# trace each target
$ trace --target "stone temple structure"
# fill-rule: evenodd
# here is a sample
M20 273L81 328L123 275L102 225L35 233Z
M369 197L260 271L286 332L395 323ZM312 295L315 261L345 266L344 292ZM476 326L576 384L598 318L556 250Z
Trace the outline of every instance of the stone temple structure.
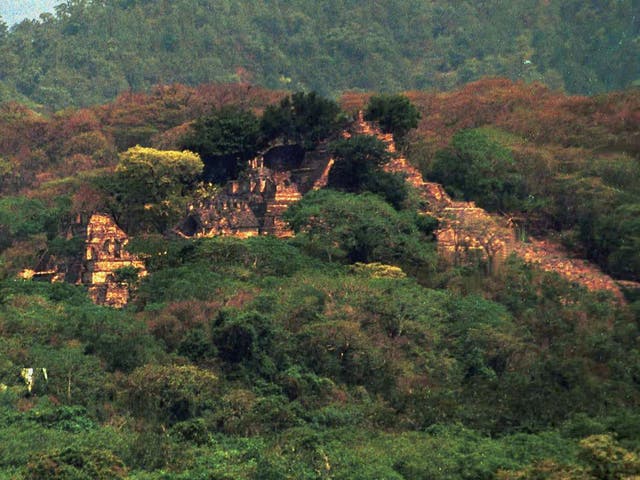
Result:
M143 262L125 250L128 238L124 231L118 227L111 217L104 214L96 213L91 216L87 225L83 271L81 275L81 283L87 285L90 297L95 303L120 308L126 305L129 299L131 286L127 282L118 280L118 270L127 267L132 267L137 270L139 276L145 276L147 272Z
M513 228L503 218L488 213L471 202L453 200L440 184L425 181L420 172L396 151L393 137L380 131L375 124L364 121L362 114L343 135L346 139L352 135L375 135L385 143L393 158L385 167L386 171L401 174L421 198L421 213L439 219L439 227L435 233L439 255L444 261L457 265L482 263L495 272L512 252L545 270L554 271L591 289L612 291L617 298L622 299L621 291L615 281L586 262L568 258L567 254L547 242L532 240L526 244L517 241ZM323 144L310 153L295 145L279 145L252 160L238 180L230 181L212 197L196 199L190 204L183 220L174 229L175 234L188 238L224 235L246 238L259 235L289 236L293 234L283 220L284 213L306 193L326 186L334 161ZM98 304L121 308L128 303L132 287L121 269L137 270L138 278L147 274L144 263L125 249L128 239L126 234L107 214L95 213L87 220L77 222L71 235L85 239L84 257L67 265L59 265L50 259L37 266L35 270L24 270L21 277L47 281L65 281L86 285L92 300Z
M263 155L250 161L248 167L239 179L228 182L221 192L209 199L196 201L189 205L186 217L174 230L181 237L209 237L219 235L226 235L244 238L259 235L273 235L279 237L287 237L293 234L282 218L285 211L293 204L299 201L305 193L312 189L324 186L331 162L327 152L321 148L312 153L305 153L299 146L283 145L271 149Z

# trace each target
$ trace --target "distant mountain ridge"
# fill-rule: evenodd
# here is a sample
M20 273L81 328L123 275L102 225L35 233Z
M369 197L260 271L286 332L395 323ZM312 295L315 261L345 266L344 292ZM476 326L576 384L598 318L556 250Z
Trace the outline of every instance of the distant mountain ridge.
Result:
M55 15L45 14L38 20L26 20L10 28L0 22L0 101L21 100L53 109L101 103L126 90L142 91L153 85L180 82L192 85L215 81L248 83L272 88L296 90L316 90L328 96L349 90L388 91L435 89L447 90L484 76L501 76L528 81L540 81L555 89L590 94L626 88L640 82L640 21L635 0L581 2L576 0L559 2L520 0L510 2L490 1L431 2L403 0L389 4L371 1L249 0L240 2L228 0L114 0L110 1L72 0L59 4Z

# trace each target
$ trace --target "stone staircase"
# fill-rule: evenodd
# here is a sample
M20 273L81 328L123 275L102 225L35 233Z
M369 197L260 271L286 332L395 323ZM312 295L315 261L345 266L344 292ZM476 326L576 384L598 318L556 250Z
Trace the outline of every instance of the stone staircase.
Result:
M440 184L424 181L419 171L408 163L404 157L398 156L386 165L385 171L404 174L407 181L415 188L423 202L423 212L438 219L441 224L435 234L438 245L438 252L442 258L453 264L483 261L488 267L489 271L494 271L515 249L516 240L514 231L502 217L492 215L476 206L474 202L453 201Z
M528 242L515 242L513 253L529 263L537 264L542 270L555 272L573 282L584 286L593 291L604 290L611 292L619 301L625 301L620 286L624 284L626 288L639 289L640 284L633 282L619 282L604 273L595 265L585 260L571 257L567 251L559 244L550 241L530 238Z
M561 245L551 241L530 238L527 242L520 241L516 238L514 226L504 217L488 213L471 202L453 201L440 184L425 181L419 171L408 163L405 157L397 155L385 167L385 171L404 174L407 182L415 188L423 202L423 212L440 220L440 226L436 233L439 254L445 259L453 263L463 263L469 259L485 261L490 269L496 269L509 255L514 254L528 263L535 264L544 271L555 272L570 281L581 285L592 291L603 290L611 292L618 301L625 302L621 287L640 290L640 282L619 282L611 278L590 262L572 257ZM383 134L373 125L366 121L360 116L353 133L375 135L387 144L390 152L396 153L392 136Z

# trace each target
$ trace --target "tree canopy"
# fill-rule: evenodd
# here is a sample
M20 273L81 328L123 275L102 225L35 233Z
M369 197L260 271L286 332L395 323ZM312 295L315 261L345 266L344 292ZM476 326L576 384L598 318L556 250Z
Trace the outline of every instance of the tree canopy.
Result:
M110 207L114 215L133 231L152 229L163 232L175 223L184 212L187 199L185 195L193 189L203 170L202 161L197 154L187 151L163 151L145 147L135 146L122 153L114 175L107 175L98 179L98 184L110 197Z
M510 151L499 143L491 139L483 132L476 130L463 130L454 135L450 147L438 153L432 167L431 178L450 188L453 193L470 200L476 200L480 206L491 210L508 211L517 211L523 196L522 178L516 167L515 162Z
M640 476L640 322L639 294L627 282L624 301L604 291L593 291L511 256L490 276L474 265L455 266L437 260L433 231L438 221L422 213L429 205L417 198L394 202L395 185L382 170L390 154L377 138L356 136L323 145L309 155L313 168L296 168L291 178L317 177L333 154L337 173L330 188L311 190L285 214L297 234L291 238L181 238L169 231L188 205L212 192L199 182L203 166L195 153L159 150L177 147L194 122L228 102L256 112L283 99L283 94L246 86L162 86L147 94L125 93L113 104L45 116L18 104L0 105L0 447L0 478L128 478L146 480L201 478L268 479L474 479L520 480L534 478L602 480ZM426 174L440 173L450 191L512 214L591 259L623 278L638 279L640 181L636 120L640 96L631 91L595 97L569 97L535 85L490 78L451 93L417 92L407 94L424 116L407 152ZM135 283L134 268L116 269L114 278L134 290L131 302L121 310L95 305L68 272L82 270L87 215L110 210L132 238L126 247L146 262L148 274ZM129 0L116 3L72 1L58 9L68 20L66 36L82 35L83 24L69 12L78 5L169 10L182 3ZM15 275L24 268L41 268L58 267L66 282L28 281ZM488 248L498 232L490 216L468 219ZM283 37L305 27L304 17L281 25ZM160 45L176 51L182 23ZM359 108L366 103L367 93L352 93L345 101ZM235 12L238 5L215 1L216 13ZM131 68L130 82L145 81L146 72ZM549 256L563 274L565 255ZM25 381L32 367L34 382L31 391ZM283 148L286 154L303 150L296 145ZM131 147L136 140L158 148ZM465 16L464 5L450 13ZM46 42L24 47L45 48Z
M292 206L286 213L285 218L299 235L298 240L314 254L325 256L329 260L356 262L380 262L399 265L425 266L429 269L433 260L431 250L427 243L422 243L424 237L417 224L417 218L413 212L398 212L380 198L369 193L358 195L328 191L311 192L300 202Z
M156 84L178 82L194 85L206 82L237 82L281 89L316 91L332 96L348 90L389 92L432 89L447 90L487 76L504 76L513 80L540 81L554 88L576 93L594 93L630 87L640 78L637 13L637 4L632 0L593 2L568 0L561 3L514 0L506 7L498 2L453 1L429 2L402 0L394 6L369 0L348 4L332 0L322 8L310 0L300 0L292 4L246 0L242 9L234 9L231 2L214 0L175 0L171 2L70 0L61 4L54 14L13 25L0 42L2 61L0 68L0 100L25 100L57 110L70 106L82 106L103 102L121 93L145 90Z
M215 182L222 182L231 178L237 178L240 171L244 169L246 162L257 153L261 137L260 122L256 115L251 112L232 106L213 110L209 115L198 118L193 124L190 131L182 141L182 147L199 154L204 163L204 177Z
M385 143L374 136L362 135L357 135L349 138L335 141L329 145L329 152L333 155L335 162L328 179L328 187L354 193L361 193L366 191L378 194L398 209L409 193L403 178L399 175L386 172L381 168L392 158Z
M322 97L314 92L307 93L298 92L290 96L286 97L277 105L269 106L265 109L261 121L262 131L266 138L272 140L280 138L286 143L291 142L300 144L305 148L311 150L321 141L326 139L340 130L345 124L344 115L336 102Z
M370 98L365 111L365 119L377 122L385 133L392 133L397 142L402 140L409 131L416 128L421 115L417 108L413 105L407 97L399 94L393 95L386 95L376 95Z

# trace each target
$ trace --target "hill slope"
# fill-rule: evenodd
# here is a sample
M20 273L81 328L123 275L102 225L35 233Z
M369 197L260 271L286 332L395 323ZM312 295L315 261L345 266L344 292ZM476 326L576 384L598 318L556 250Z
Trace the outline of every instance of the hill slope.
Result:
M112 99L121 91L146 89L154 84L180 82L193 85L213 81L243 81L273 88L313 89L328 95L351 89L375 90L448 89L488 75L506 76L513 79L540 80L554 88L563 88L572 93L594 93L624 88L640 79L640 23L635 0L586 2L574 1L554 2L523 0L508 2L431 2L404 0L388 4L368 0L341 2L334 0L319 3L308 0L282 1L249 0L241 2L204 0L177 0L171 1L123 0L108 2L72 0L58 6L56 15L44 14L39 21L25 21L8 31L0 22L0 100L22 98L57 109L71 105L80 106Z
M437 264L430 220L415 214L422 199L409 197L396 208L371 192L310 191L287 211L296 237L284 240L271 237L186 239L160 235L169 227L156 226L131 237L131 252L145 259L148 274L136 284L133 271L117 271L122 287L135 289L135 300L120 311L91 304L83 286L16 280L14 272L50 254L63 260L87 253L72 224L106 206L103 189L126 185L131 193L152 191L152 175L116 176L126 157L132 175L132 152L116 155L136 143L175 149L196 120L215 106L238 104L259 114L281 98L281 93L235 85L190 87L158 87L152 94L123 95L113 104L43 116L13 103L0 107L0 358L0 478L126 478L137 479L234 478L247 480L275 478L503 479L556 478L597 480L604 470L616 479L640 474L639 301L621 304L512 258L493 277L474 269ZM573 204L596 228L601 220L638 201L637 146L634 123L638 95L632 92L593 98L564 97L534 86L493 79L448 94L412 94L424 117L421 127L405 148L428 175L441 158L471 149L475 162L484 148L506 160L487 177L522 169L525 190L548 200L528 211L528 228L541 231L571 219L558 216ZM187 174L180 181L163 182L165 196L151 197L151 202L181 202L183 192L195 193ZM155 210L147 195L130 198L126 217ZM121 255L121 245L85 232L105 254ZM640 249L626 249L617 256L631 266ZM564 188L568 178L587 182L581 190ZM635 238L633 229L613 233L612 239ZM417 186L429 186L404 164ZM343 107L357 106L358 97L346 96ZM162 168L168 158L158 152L154 165ZM572 119L548 128L548 118ZM158 168L164 179L181 172ZM625 195L619 199L606 197L613 189ZM567 189L572 198L557 196Z

